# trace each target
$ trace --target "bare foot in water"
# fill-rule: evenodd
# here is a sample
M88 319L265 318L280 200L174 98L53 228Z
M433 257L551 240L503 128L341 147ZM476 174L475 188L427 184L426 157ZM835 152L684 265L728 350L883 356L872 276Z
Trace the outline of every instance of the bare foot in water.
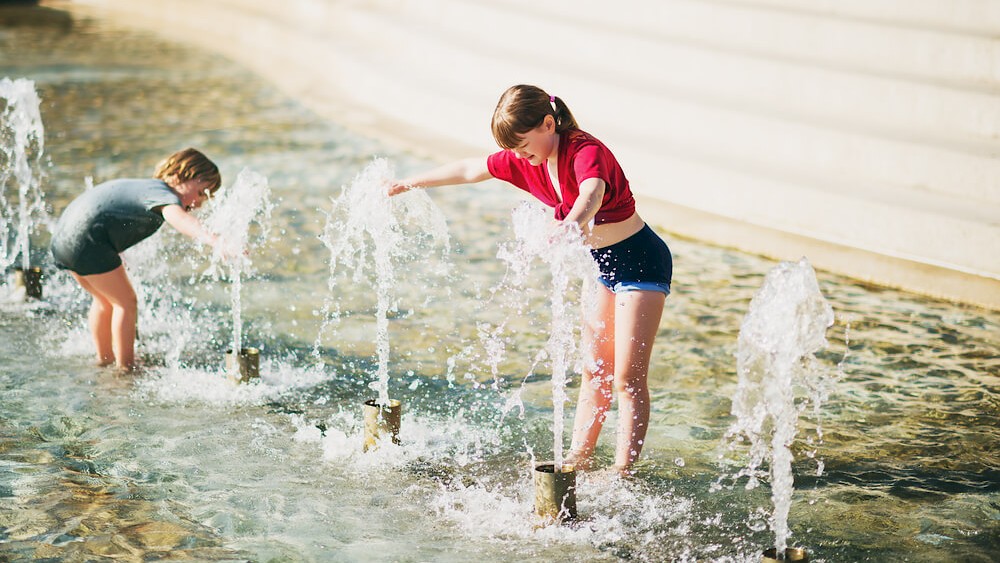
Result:
M134 362L126 365L121 365L116 363L107 367L112 367L112 368L116 375L122 376L129 375L135 375L141 373L143 370L143 366L138 362Z
M612 469L620 478L625 479L629 479L635 476L636 472L633 466L627 466L615 465Z
M574 451L566 455L563 461L563 466L570 466L577 471L589 471L592 466L592 458L589 456L584 456L579 453Z

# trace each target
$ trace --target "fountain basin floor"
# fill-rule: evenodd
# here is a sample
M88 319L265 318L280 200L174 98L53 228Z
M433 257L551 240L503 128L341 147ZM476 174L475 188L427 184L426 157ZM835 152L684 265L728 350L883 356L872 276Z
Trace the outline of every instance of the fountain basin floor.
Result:
M720 474L738 466L740 452L722 448L734 389L737 333L751 297L773 262L667 236L675 257L675 288L668 301L651 363L651 428L635 480L624 482L611 477L613 415L598 448L595 471L577 474L577 522L540 528L532 516L531 458L551 459L551 397L547 372L530 374L549 322L544 313L515 315L489 292L505 275L496 247L511 238L510 211L521 198L498 183L433 194L450 223L454 269L448 282L432 287L401 287L391 322L390 394L406 404L398 443L364 453L361 402L369 398L375 351L371 281L337 283L341 319L325 328L322 316L329 271L320 237L330 199L377 154L390 157L402 174L428 166L324 122L228 61L53 8L19 20L0 9L0 76L33 78L41 96L49 165L43 188L56 216L87 181L150 174L158 159L183 146L197 146L219 164L227 185L245 165L268 177L276 201L269 247L254 255L255 272L243 281L245 337L261 350L260 380L237 386L227 380L220 357L229 344L228 288L199 275L209 264L199 250L166 229L125 256L142 303L137 352L145 370L125 377L93 366L86 324L87 297L66 275L46 266L45 298L42 302L4 301L0 307L0 558L65 560L170 558L197 561L467 561L471 559L593 561L757 561L773 539L766 524L767 486L745 492L742 482L712 490ZM990 561L1000 542L1000 314L867 286L819 272L820 287L838 317L819 361L840 375L821 413L803 412L803 440L822 423L823 442L796 444L790 544L808 546L810 561ZM509 338L502 359L486 357L479 330L506 320ZM527 294L527 311L546 311L546 294ZM516 398L525 406L503 415L503 407ZM39 236L33 256L43 256L46 239Z

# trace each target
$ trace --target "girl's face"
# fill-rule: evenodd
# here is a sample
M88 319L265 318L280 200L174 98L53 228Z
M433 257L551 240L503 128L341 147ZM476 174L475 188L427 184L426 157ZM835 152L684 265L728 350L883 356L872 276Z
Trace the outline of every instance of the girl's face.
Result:
M196 179L189 180L177 185L175 189L180 197L182 206L186 210L190 211L198 208L210 197L209 189L211 184L208 180Z
M555 122L551 115L547 115L539 126L520 136L522 143L511 149L518 158L525 159L532 165L537 166L554 156L558 141L558 135L555 131Z

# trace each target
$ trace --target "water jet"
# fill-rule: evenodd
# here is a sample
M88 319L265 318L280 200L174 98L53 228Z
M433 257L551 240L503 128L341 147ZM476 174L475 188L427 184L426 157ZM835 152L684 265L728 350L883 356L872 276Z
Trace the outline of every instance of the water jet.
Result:
M242 291L243 275L251 265L248 255L250 248L259 246L267 239L273 205L270 200L270 190L266 177L245 167L232 186L216 194L212 212L205 222L210 231L219 233L220 245L225 251L214 254L212 271L223 262L228 269L228 277L231 283L231 296L233 324L232 346L226 352L226 373L243 384L259 376L259 349L243 346ZM258 232L252 238L250 231L255 224Z
M5 77L0 80L0 167L0 269L14 264L20 254L20 274L15 270L15 287L25 287L27 298L41 299L41 269L31 267L31 235L47 218L40 184L42 159L44 152L44 131L40 111L40 100L33 81L24 78L13 80Z
M331 200L332 207L321 239L330 251L330 274L329 289L334 293L338 269L352 272L351 281L357 284L367 272L373 273L376 302L375 309L375 354L377 359L375 377L367 386L378 396L363 403L365 434L363 451L374 448L388 436L398 445L402 402L389 398L389 363L390 357L389 320L397 317L397 265L427 258L420 248L432 246L443 248L443 257L449 252L447 226L441 213L425 193L416 191L391 199L386 189L394 176L388 160L377 158L343 188L340 196ZM341 304L330 299L325 306L324 315L329 321Z
M551 279L548 297L551 315L548 340L544 350L544 357L550 361L553 410L553 460L535 464L533 474L535 493L535 513L546 520L558 522L577 518L575 465L564 464L563 440L564 408L569 399L565 391L574 367L582 364L583 355L576 336L580 330L567 298L575 284L597 277L597 268L577 229L564 229L555 234L550 233L550 220L544 209L537 205L523 204L512 212L515 240L501 248L497 256L508 262L514 284L527 288L530 265L537 258L547 264Z
M772 548L764 554L764 561L770 552L785 560L803 561L789 557L806 554L787 546L790 531L788 520L793 491L792 445L796 437L799 412L810 404L817 413L828 392L831 378L819 364L814 354L827 346L826 331L834 323L834 312L821 293L813 267L804 258L797 262L782 262L768 273L762 286L754 296L740 329L737 356L738 385L730 410L737 420L730 429L728 436L750 442L750 461L737 475L750 477L746 489L752 489L766 476L770 477L771 499L774 507L770 521L776 539ZM797 403L795 395L800 388L809 391L809 398ZM760 470L766 461L769 471Z

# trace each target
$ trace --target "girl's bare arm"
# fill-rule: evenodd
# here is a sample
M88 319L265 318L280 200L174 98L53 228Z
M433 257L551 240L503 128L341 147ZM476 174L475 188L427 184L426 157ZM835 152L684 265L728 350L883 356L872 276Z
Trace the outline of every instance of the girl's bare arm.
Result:
M579 187L579 194L572 207L565 217L564 222L575 222L582 230L586 231L588 225L600 209L602 204L606 188L605 182L598 178L588 178L581 183Z
M396 195L414 188L422 188L475 183L492 178L487 166L486 158L470 158L453 162L425 172L394 182L389 189L389 195Z
M204 228L197 218L186 211L179 205L166 205L161 210L164 220L179 232L191 238L203 243L210 245L214 248L218 242L218 237Z

